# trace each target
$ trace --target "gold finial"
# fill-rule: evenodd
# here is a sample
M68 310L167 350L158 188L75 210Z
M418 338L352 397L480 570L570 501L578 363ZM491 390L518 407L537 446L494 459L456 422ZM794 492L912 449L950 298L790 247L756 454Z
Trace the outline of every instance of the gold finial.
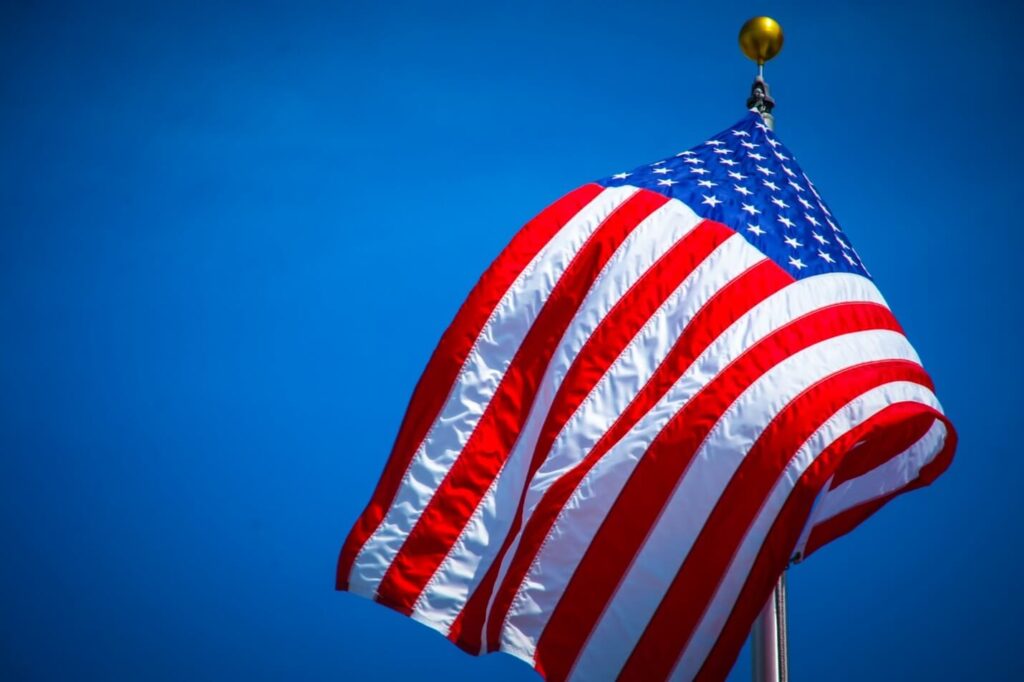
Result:
M748 20L742 27L739 34L739 43L742 50L747 57L757 63L759 67L776 56L782 49L784 37L781 27L774 19L766 16L759 16Z

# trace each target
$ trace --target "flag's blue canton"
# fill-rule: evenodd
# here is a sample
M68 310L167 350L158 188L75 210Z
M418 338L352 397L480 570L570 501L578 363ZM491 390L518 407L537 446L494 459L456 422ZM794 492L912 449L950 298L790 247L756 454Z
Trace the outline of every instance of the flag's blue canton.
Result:
M752 112L736 125L694 148L667 159L597 181L606 187L629 185L658 192L682 201L703 217L723 223L739 233L762 252L797 278L829 272L848 272L869 276L860 259L828 208L789 151L772 135L759 114Z

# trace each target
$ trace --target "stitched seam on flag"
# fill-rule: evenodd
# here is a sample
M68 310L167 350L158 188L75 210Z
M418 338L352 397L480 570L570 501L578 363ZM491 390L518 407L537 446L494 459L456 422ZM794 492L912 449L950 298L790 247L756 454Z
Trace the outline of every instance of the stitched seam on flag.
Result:
M649 219L662 211L671 204L671 199L650 214L642 221L635 226L608 260L581 301L581 304L573 318L574 321L584 307L582 303L585 303L591 292L596 289L598 284L604 279L613 268L613 261L616 254L621 250L628 249L631 244L639 239L639 227ZM671 245L654 261L640 275L623 293L616 301L608 311L597 323L580 345L581 350L601 325L605 318L609 317L620 305L625 297L630 293L647 272L655 267L666 255L672 249ZM702 220L681 236L673 245L677 243L699 228L703 220ZM571 320L569 325L566 329L556 347L561 347L571 326ZM570 363L569 368L571 368L574 363ZM544 369L546 374L547 368Z
M449 549L444 558L439 564L419 595L413 605L412 611L416 612L421 606L422 601L438 580L445 563L457 548L465 548L466 530L472 523L476 513L487 499L488 495L495 489L508 462L507 458L502 464L493 480L481 498L459 536ZM470 596L467 592L466 599L458 609L461 611ZM451 624L445 626L446 634ZM457 612L451 618L457 617Z
M503 621L503 628L508 625L508 622L516 606L520 605L525 598L525 594L521 588L526 578L533 570L537 565L544 550L552 538L553 532L555 528L562 519L569 501L574 496L586 479L584 476L577 485L576 487L567 499L567 503L562 508L557 515L544 539L538 546L537 550L534 554L534 558L527 569L524 573L524 577L517 589L516 595L510 603L509 607ZM708 299L703 305L694 312L690 319L694 318L717 298L731 283L740 278L752 269L769 259L762 253L743 239L734 231L733 236L723 242L713 251L706 257L704 263L709 258L730 240L734 238L741 239L744 244L748 245L756 251L763 257L746 268L728 281L725 285L718 288ZM634 343L637 338L647 329L649 325L654 324L654 318L661 310L684 285L691 280L692 277L687 277L680 285L675 292L669 296L663 304L634 337L634 339L627 345L616 359L616 361L609 365L609 369L605 372L585 399L581 403L580 407L573 415L574 418L576 414L588 401L590 401L595 392L596 388L615 365L618 361ZM654 370L651 375L644 384L637 392L634 397L627 406L627 410L632 403L636 396L640 395L643 391L653 380L657 373L657 371L664 363L665 359L669 358L667 353L666 355ZM652 441L664 430L671 421L671 416L658 432L652 436ZM605 432L606 433L612 429L618 422L620 418L616 418ZM563 476L570 471L578 467L582 461L582 457L579 463L578 461L573 467L562 474ZM619 440L609 446L608 451L623 438L630 433L627 431ZM704 353L703 351L701 354L690 363L691 366L703 357ZM687 327L684 327L676 337L676 343L680 337L681 338ZM662 396L662 397L670 391L675 384L675 381ZM717 339L717 338L708 343L708 348L713 345ZM676 345L673 343L668 352L670 354L672 349ZM701 392L699 391L692 396L695 397ZM600 441L600 437L595 444L595 447ZM680 377L685 373L685 368L683 373ZM561 430L558 434L561 435ZM726 370L724 367L722 371ZM639 418L642 419L644 415ZM695 271L698 268L694 268ZM725 331L722 332L724 335Z
M539 262L545 254L547 248L555 237L567 227L568 223L559 229L545 245L538 252L530 262L506 290L485 323L466 356L467 359L477 351L483 331L493 322L509 294L518 285L530 274L535 270ZM581 251L604 223L608 220L638 192L634 187L634 191L624 197L598 224L590 234L586 237L566 264L559 276L559 280ZM400 490L408 485L415 464L416 456L429 440L438 426L439 418L443 412L442 406L442 412L437 415L420 443L413 452L414 453L396 490ZM356 555L353 566L359 562L359 558L385 521L389 511L394 507L394 499L392 499L382 516L381 520L363 543ZM464 361L459 373L450 388L443 404L447 404L456 389L470 370L468 363ZM513 355L503 369L502 377L495 386L491 398L499 390L507 371L515 356ZM387 574L387 569L373 590L373 598L375 598ZM486 410L486 406L477 419L476 423L466 436L468 441ZM596 196L575 215L573 219L577 216L604 194L603 192ZM546 297L537 312L538 316L548 299ZM557 285L557 280L552 288ZM487 404L490 405L490 397ZM433 495L429 498L433 500ZM412 526L415 527L415 521Z
M629 203L632 198L638 194L639 190L636 190L625 197L611 210L583 240L566 263L558 277L554 282L548 295L539 307L529 328L532 329L536 319L543 311L562 278L569 270L579 257L580 255L595 238L603 226L613 219L613 217ZM521 343L503 369L501 377L495 386L492 394L488 400L487 405L478 417L476 422L466 435L466 441L459 450L459 454L452 460L452 466L462 456L462 451L475 433L481 421L491 407L493 398L497 395L506 379L508 375L508 371L517 357L522 347ZM401 549L405 542L416 527L422 517L422 514L429 506L441 484L446 479L451 467L449 469L441 479L441 481L434 489L415 522L413 522L412 527L403 540L395 556L396 560L401 553ZM394 558L385 571L384 575L375 589L375 595L379 590L380 586L384 584L394 564ZM537 260L539 260L541 253L538 253L537 258L525 269L521 275L523 278L529 272L535 269ZM452 391L457 386L464 375L469 371L467 366L465 365L454 385ZM402 484L406 485L413 469L411 461L410 466L402 480ZM439 420L435 420L430 429L427 436L424 440L424 444L426 443L437 424ZM476 349L480 339L479 335L474 344L470 354ZM489 320L493 319L500 307L499 303ZM417 596L416 602L423 593L423 589ZM431 577L431 581L436 574L436 568L434 573ZM513 285L521 280L518 277ZM417 452L423 447L423 443L417 450ZM447 557L451 550L449 547L449 552L445 556ZM504 461L501 466L504 467Z
M510 458L506 457L488 488L478 502L459 536L446 553L444 559L440 562L429 580L428 580L413 606L413 611L416 610L424 596L434 585L439 578L439 574L444 565L445 561L453 554L456 548L465 548L466 530L472 522L477 512L487 499L489 494L496 488L502 473L506 467ZM629 240L637 241L639 232L637 228L644 222L670 204L670 200L650 214L634 227L626 238L609 258L605 265L596 277L584 296L581 300L581 304L577 312L567 326L565 331L556 346L556 348L562 347L566 337L569 333L572 326L572 322L575 321L583 307L590 293L595 290L613 268L613 261L616 254L623 249L627 249ZM601 322L613 312L617 308L628 293L635 287L638 282L633 282L626 290L616 301L606 314L598 322L583 341L580 347L584 347L594 333L600 326ZM517 444L522 436L522 430L521 428L509 449L510 454L514 451ZM649 267L643 274L652 268L666 256L671 247L663 252ZM704 221L702 220L696 225L680 237L680 241L699 227ZM541 384L551 365L549 363L541 377ZM583 244L579 250L582 250L586 244ZM611 213L605 221L611 218ZM572 362L568 367L572 368ZM541 386L539 382L538 389ZM630 195L631 198L635 195ZM598 232L595 229L594 233ZM528 484L528 481L523 482Z

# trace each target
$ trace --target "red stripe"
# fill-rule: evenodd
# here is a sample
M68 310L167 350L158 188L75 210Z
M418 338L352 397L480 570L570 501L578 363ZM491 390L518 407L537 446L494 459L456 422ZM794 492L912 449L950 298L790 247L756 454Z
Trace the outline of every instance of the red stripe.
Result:
M636 466L580 562L537 645L536 658L543 661L546 669L567 675L585 641L694 455L723 413L757 378L794 353L822 341L842 334L871 329L899 329L888 310L873 304L847 303L820 309L793 321L761 340L706 385L675 415L658 435Z
M726 240L736 233L719 223L704 221L676 243L640 277L607 314L580 350L557 391L539 435L532 457L512 527L480 586L474 591L450 632L448 636L470 650L479 650L486 609L502 560L519 531L529 482L547 456L558 434L599 380L655 312L705 258Z
M901 360L865 363L839 371L805 390L778 413L749 451L724 490L621 672L621 680L667 679L701 620L748 529L799 447L829 418L845 405L863 393L883 384L901 380L927 383L927 376L918 364ZM883 307L877 306L875 310L890 314Z
M591 467L654 406L690 365L727 327L766 297L793 282L792 278L770 261L766 260L754 266L720 289L683 330L672 349L647 383L578 466L565 474L549 488L536 508L524 531L522 540L497 596L489 622L488 641L491 648L496 646L501 626L513 599L535 556L548 534L563 507ZM566 676L567 667L556 664L552 667L545 661L544 666L555 679Z
M860 443L843 461L833 476L829 488L834 489L848 480L859 477L876 468L909 448L923 437L935 422L934 417L924 412L916 418L908 420L885 433L885 438L877 438Z
M668 200L665 196L651 192L638 192L614 211L591 236L575 256L555 286L516 353L472 435L446 475L386 572L378 588L378 597L400 612L410 613L419 594L458 538L473 512L502 467L528 415L543 374L560 340L594 281L610 257L637 225Z
M495 307L522 271L559 230L604 190L598 184L589 184L569 193L544 210L519 231L481 278L442 337L414 391L387 464L370 501L345 541L338 561L336 581L337 589L347 589L352 565L362 546L379 525L386 511L390 506L414 454L445 403L461 367Z
M955 445L955 435L947 419L934 409L916 402L902 402L887 407L857 427L849 431L824 450L800 478L769 531L729 617L696 679L701 680L723 680L736 660L753 623L769 597L779 576L788 564L815 500L824 485L856 443L863 439L883 439L886 431L899 428L905 421L926 413L944 422L951 433L942 452L932 463L936 465L928 474L928 482L941 473L951 458Z

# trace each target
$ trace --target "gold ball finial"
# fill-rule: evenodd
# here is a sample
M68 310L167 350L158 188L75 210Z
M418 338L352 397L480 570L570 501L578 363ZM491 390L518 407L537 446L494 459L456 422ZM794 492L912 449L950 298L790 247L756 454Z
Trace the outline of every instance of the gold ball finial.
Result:
M784 38L781 26L772 18L765 16L759 16L748 20L742 27L739 34L739 44L745 55L760 66L773 58L781 51Z

